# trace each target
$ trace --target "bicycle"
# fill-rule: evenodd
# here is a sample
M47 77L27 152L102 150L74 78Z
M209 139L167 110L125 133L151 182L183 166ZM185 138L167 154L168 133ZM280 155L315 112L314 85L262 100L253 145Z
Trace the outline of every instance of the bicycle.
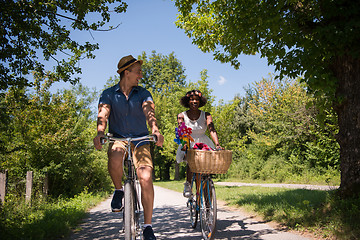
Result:
M125 167L124 170L127 169L126 175L124 183L124 203L123 220L123 224L125 235L125 240L133 240L142 239L142 229L140 223L141 210L140 197L140 185L138 180L133 162L133 158L132 153L136 149L139 144L143 142L157 142L157 138L156 135L148 135L140 137L117 138L112 135L108 133L107 135L101 139L101 144L105 144L106 141L112 142L117 141L125 141L128 155L123 163ZM131 149L131 143L136 141L140 141L135 146L133 151Z
M214 239L214 234L216 230L217 208L216 196L215 189L211 174L193 173L191 184L192 193L187 202L187 206L190 212L190 219L192 228L196 228L198 220L198 216L200 215L200 224L202 232L202 235L205 240L210 240Z

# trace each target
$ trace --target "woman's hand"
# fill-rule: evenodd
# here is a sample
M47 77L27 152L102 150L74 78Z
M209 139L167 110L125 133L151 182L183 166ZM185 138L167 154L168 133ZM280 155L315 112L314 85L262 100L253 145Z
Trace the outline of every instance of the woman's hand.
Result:
M181 150L184 151L188 150L187 149L187 144L184 144L184 145Z
M224 150L223 146L222 148L218 143L216 146L216 150Z

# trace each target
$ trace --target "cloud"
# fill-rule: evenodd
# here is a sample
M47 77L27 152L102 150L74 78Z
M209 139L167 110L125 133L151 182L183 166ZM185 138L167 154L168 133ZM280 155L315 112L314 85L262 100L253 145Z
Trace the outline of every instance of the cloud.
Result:
M220 76L220 80L219 78L218 83L219 85L223 85L228 81L222 76Z

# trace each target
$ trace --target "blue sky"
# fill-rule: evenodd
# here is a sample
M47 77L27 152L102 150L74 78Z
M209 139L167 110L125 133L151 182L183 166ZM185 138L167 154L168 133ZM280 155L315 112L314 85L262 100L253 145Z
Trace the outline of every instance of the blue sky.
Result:
M83 32L73 34L76 40L94 42L99 43L99 50L95 51L96 58L82 60L79 65L82 69L81 83L91 88L95 87L98 90L102 89L106 81L112 76L116 75L117 65L120 58L130 54L136 57L145 51L149 56L153 50L164 55L174 52L176 57L180 60L185 69L185 73L188 81L194 82L200 79L200 72L204 69L208 70L208 79L210 88L213 89L213 95L216 96L216 102L221 99L227 102L233 99L236 94L244 95L244 87L253 82L258 81L274 72L274 67L267 65L266 59L255 56L250 56L244 55L239 57L242 66L236 70L228 64L223 64L214 60L211 53L204 53L197 48L185 34L183 30L176 27L175 23L178 11L171 0L138 0L136 1L127 1L129 7L125 13L114 15L109 25L115 26L121 24L116 30L105 32ZM68 84L56 84L54 88L66 87Z

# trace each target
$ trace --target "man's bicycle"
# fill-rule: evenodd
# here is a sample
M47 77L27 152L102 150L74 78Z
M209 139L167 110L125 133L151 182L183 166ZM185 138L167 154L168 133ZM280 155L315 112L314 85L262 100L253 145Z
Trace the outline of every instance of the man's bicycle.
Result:
M191 190L192 192L187 202L187 206L190 214L190 220L192 228L196 228L199 217L200 219L200 224L202 235L205 240L210 240L214 239L216 229L217 213L217 205L215 187L212 178L215 174L221 174L226 173L232 161L232 152L228 150L212 151L204 151L191 149L187 151L186 159L193 174L191 185Z
M124 166L126 170L126 178L124 182L124 205L123 220L123 224L125 235L125 240L133 240L142 239L142 229L140 223L141 210L140 197L140 185L137 179L136 170L133 163L133 153L139 144L145 142L157 142L157 138L156 135L148 135L141 137L117 138L108 133L107 136L101 139L101 143L105 145L105 142L124 141L126 142L127 155L127 159L124 160ZM132 152L131 145L132 142L138 142L135 146Z

